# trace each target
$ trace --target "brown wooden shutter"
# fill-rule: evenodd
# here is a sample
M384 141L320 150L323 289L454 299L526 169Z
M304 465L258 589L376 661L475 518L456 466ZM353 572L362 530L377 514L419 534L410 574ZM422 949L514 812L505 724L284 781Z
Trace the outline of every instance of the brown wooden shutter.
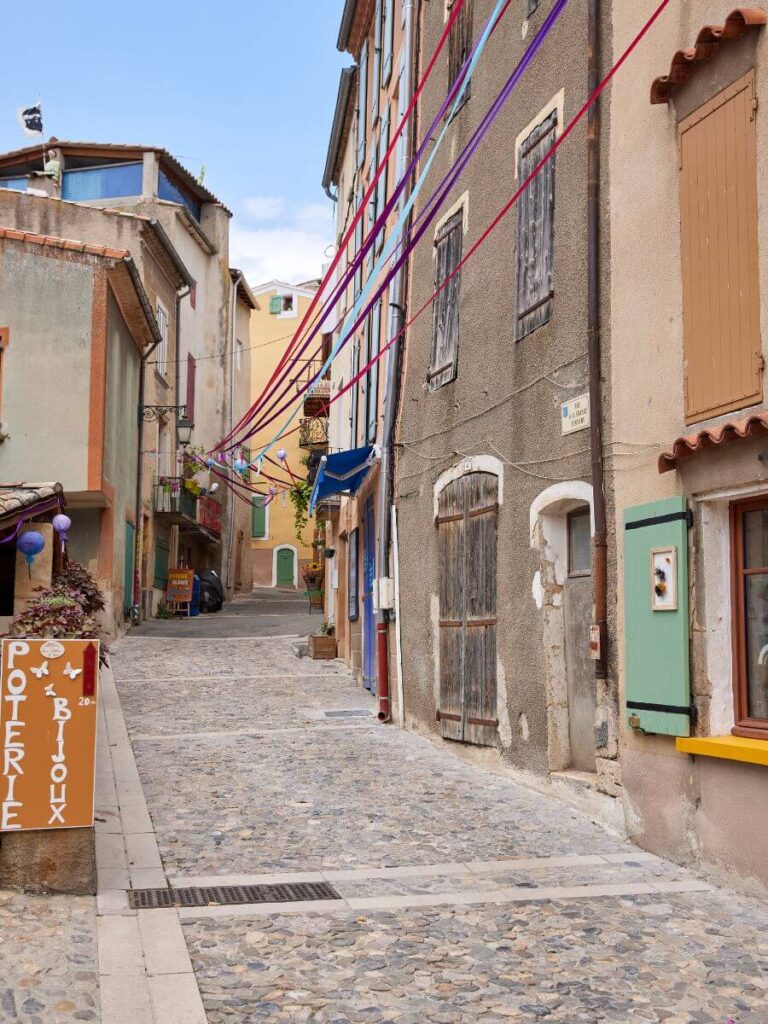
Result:
M555 163L554 156L541 169L520 198L518 206L517 341L531 333L550 319L553 305L554 288L553 267L554 235ZM518 178L521 184L528 178L554 144L556 139L557 113L553 113L535 128L521 146L519 154Z
M195 396L196 372L196 359L188 353L187 362L186 410L187 418L194 424Z
M465 0L451 31L449 39L449 87L455 82L472 49L473 0ZM463 99L469 98L471 82L467 82ZM451 0L448 6L449 15L452 10L454 0Z
M750 72L685 120L679 127L685 374L685 421L694 422L762 401L762 364L759 290L754 72Z
M471 473L453 482L440 495L437 520L440 555L440 615L439 628L440 650L440 705L438 712L442 735L447 738L480 745L495 745L498 734L496 662L498 480L493 474Z
M459 329L459 297L461 272L458 272L435 299L433 310L433 346L431 366L428 376L430 390L435 390L457 377ZM459 211L440 229L435 244L435 287L439 287L460 263L462 252L463 226L463 211Z

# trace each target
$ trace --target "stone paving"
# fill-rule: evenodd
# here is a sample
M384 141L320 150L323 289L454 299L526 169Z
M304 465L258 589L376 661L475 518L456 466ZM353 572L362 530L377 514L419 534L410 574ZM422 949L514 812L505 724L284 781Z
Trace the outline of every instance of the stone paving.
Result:
M96 952L96 911L94 898L58 896L37 896L0 892L0 1021L22 1024L71 1024L76 1021L100 1021L98 980L95 968Z
M719 891L685 892L700 885L677 866L643 855L567 806L456 759L449 751L367 716L327 718L325 711L375 710L370 699L339 665L300 660L290 639L174 640L162 638L120 643L113 656L117 683L166 875L175 885L191 879L323 872L344 900L312 908L208 908L181 912L182 925L210 1024L281 1022L464 1024L615 1022L619 1024L766 1024L768 1020L768 908Z

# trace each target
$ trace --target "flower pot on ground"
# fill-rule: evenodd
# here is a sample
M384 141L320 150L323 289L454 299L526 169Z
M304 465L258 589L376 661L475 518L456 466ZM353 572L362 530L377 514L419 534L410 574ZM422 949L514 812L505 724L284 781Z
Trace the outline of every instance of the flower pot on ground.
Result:
M315 660L332 660L336 658L337 654L337 641L335 636L314 635L309 637L309 649L311 658Z

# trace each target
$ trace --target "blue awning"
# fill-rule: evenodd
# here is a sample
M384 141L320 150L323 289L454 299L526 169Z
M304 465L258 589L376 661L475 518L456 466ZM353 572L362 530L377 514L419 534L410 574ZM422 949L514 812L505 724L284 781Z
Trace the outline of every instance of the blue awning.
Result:
M361 486L376 457L376 446L365 447L329 455L322 458L315 482L310 504L310 515L314 514L317 504L324 498L337 493L355 493Z

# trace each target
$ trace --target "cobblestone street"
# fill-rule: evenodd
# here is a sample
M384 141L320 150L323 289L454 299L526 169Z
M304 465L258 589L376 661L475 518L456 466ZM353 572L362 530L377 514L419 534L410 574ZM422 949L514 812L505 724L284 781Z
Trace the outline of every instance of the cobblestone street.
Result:
M161 636L132 636L116 644L103 685L105 747L112 755L97 785L99 899L1 895L0 1020L47 1024L78 1020L117 1024L247 1024L254 1022L494 1024L511 1021L701 1024L764 1024L768 1017L768 911L630 846L568 807L459 759L413 734L377 724L374 703L339 664L302 658L298 639L290 636L185 637L181 622ZM146 887L274 884L330 882L338 898L320 901L130 910L126 891ZM243 600L237 614L260 606Z

